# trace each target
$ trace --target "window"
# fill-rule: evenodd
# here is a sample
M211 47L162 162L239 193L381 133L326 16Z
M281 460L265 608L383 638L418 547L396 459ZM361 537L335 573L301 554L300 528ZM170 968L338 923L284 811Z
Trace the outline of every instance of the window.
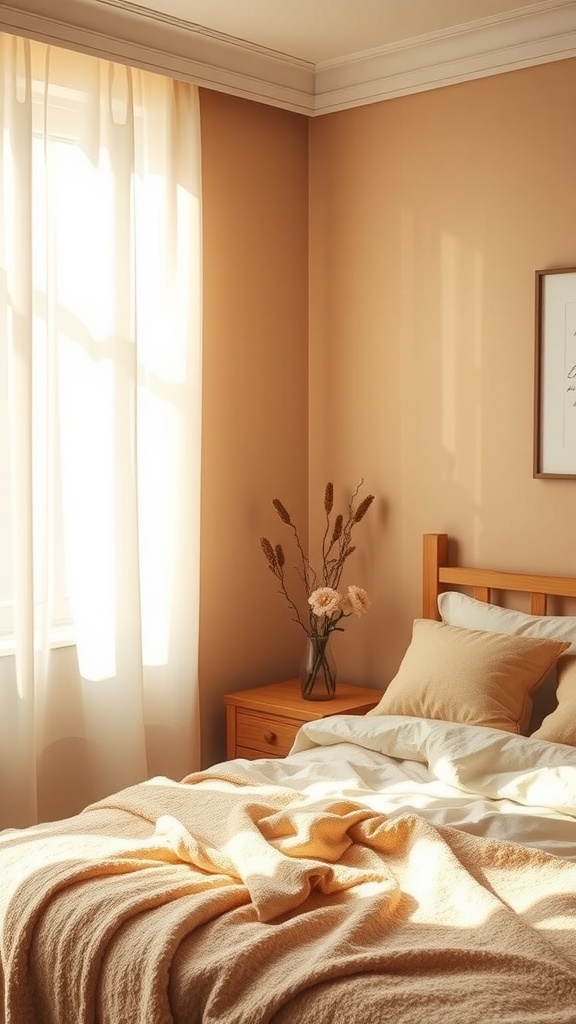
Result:
M0 350L0 474L6 485L0 489L0 587L0 649L9 647L28 594L33 593L35 632L55 643L78 641L80 634L93 652L93 675L113 676L123 601L138 605L138 627L150 659L164 657L169 632L170 598L184 525L180 520L180 498L199 471L188 450L199 435L200 371L199 158L194 127L197 98L192 87L90 57L3 36L6 50L0 173L0 315L6 326Z

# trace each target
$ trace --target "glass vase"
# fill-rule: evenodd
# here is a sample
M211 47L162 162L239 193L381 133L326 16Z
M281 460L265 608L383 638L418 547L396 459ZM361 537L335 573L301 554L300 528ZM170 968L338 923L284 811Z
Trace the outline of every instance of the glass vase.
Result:
M307 638L304 656L300 670L301 692L303 698L307 700L329 700L335 698L336 682L336 665L330 645L329 636L313 636Z

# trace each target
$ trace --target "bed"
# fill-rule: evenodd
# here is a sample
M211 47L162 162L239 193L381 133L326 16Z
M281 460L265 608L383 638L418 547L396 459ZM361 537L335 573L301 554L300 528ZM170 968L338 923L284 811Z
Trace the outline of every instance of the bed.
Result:
M423 544L423 608L400 666L377 707L364 716L334 716L304 725L285 759L231 760L179 781L159 777L110 796L68 820L0 833L0 923L3 1024L361 1024L479 1024L575 1024L576 1013L576 616L548 613L548 600L576 598L576 578L512 573L449 565L447 535L427 534ZM529 610L504 606L514 591Z

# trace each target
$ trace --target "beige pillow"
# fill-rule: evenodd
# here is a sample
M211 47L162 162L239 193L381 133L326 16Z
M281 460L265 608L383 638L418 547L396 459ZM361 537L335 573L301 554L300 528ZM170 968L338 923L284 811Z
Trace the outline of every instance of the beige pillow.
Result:
M413 626L412 640L398 670L379 703L369 714L411 716L485 726L516 733L525 733L529 722L532 706L531 695L560 654L570 646L568 642L542 638L522 637L461 628L426 619L416 619Z
M576 616L538 616L502 607L478 600L460 592L447 591L438 596L438 607L442 621L455 626L508 634L544 637L564 640L571 643L567 653L576 655ZM530 734L541 725L543 719L553 711L557 703L556 691L558 683L555 664L542 682L534 696L533 712L528 730Z
M540 728L531 734L534 738L569 745L576 746L576 657L568 656L562 656L557 664L558 682L556 694L558 705L555 710L544 719Z

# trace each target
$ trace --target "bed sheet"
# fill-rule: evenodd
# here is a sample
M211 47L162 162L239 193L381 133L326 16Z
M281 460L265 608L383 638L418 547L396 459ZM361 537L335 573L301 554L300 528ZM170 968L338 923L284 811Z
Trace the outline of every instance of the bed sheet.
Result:
M435 824L452 826L474 835L514 841L576 862L576 749L482 727L392 716L350 716L333 716L303 726L287 759L242 761L243 771L251 778L325 796L344 795L390 817L412 810Z

